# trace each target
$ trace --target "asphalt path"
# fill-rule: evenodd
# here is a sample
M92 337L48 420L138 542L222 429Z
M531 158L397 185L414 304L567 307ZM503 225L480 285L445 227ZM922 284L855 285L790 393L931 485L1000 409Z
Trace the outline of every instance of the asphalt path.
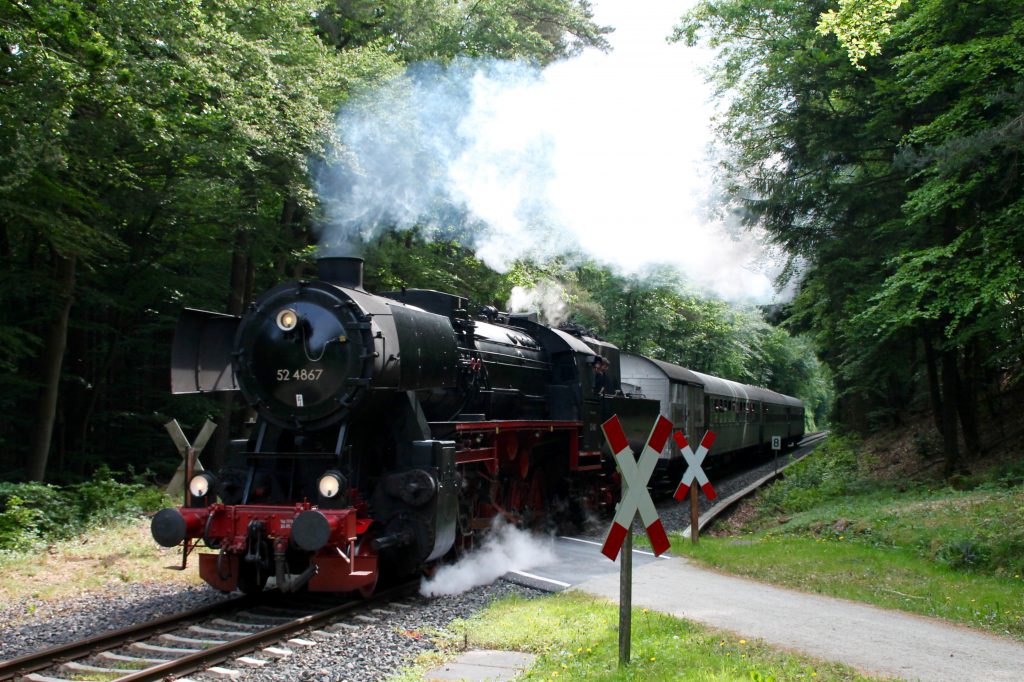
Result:
M870 674L924 682L1017 681L1024 679L1024 643L932 619L818 595L812 595L700 569L682 558L650 562L633 570L632 608L648 608L736 633L747 638L759 638L768 643L823 659L844 663ZM619 576L609 574L592 577L573 588L618 602Z

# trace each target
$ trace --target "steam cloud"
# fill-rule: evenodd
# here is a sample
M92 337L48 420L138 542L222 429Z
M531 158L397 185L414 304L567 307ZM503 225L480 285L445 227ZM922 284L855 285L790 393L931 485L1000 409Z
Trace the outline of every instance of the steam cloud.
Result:
M442 567L433 578L421 582L420 593L426 597L459 594L475 587L490 584L509 571L524 570L554 561L555 557L550 540L542 540L511 525L502 523L494 528L480 548L467 554L455 564Z
M535 286L529 288L517 286L512 289L511 296L506 308L511 312L522 312L537 311L541 317L541 321L551 327L557 327L568 318L569 311L566 299L567 293L560 285L555 282L542 281Z
M460 59L448 65L413 64L403 76L351 100L336 118L341 145L315 173L326 216L321 235L321 249L329 253L352 253L381 229L417 227L426 234L462 240L489 266L503 272L513 260L524 257L543 258L573 250L612 265L627 274L640 274L665 263L679 270L690 284L731 300L765 301L773 297L771 281L778 269L759 238L710 213L717 193L709 150L711 108L705 101L707 89L693 64L708 58L699 51L663 41L680 11L678 3L660 3L665 22L642 36L614 33L615 49L610 55L591 51L541 70L527 63Z

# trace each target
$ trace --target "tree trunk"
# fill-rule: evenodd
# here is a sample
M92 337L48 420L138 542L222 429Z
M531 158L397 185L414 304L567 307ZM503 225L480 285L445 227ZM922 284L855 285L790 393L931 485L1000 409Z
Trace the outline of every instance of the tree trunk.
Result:
M58 303L55 315L44 338L43 352L40 358L40 377L44 386L36 406L36 416L30 438L30 447L28 463L28 477L34 481L44 481L55 421L61 372L67 339L68 326L74 291L77 260L76 256L66 257L56 254L56 275L57 287L55 297Z
M901 386L899 381L894 375L890 374L887 379L888 391L888 400L889 404L892 408L889 412L890 429L898 429L902 427L903 423L901 412L905 404L903 387Z
M245 306L247 284L250 280L249 233L245 228L236 231L232 257L227 312L232 315L241 315ZM225 464L230 443L232 418L235 410L235 392L227 392L221 396L221 413L215 433L212 461L206 468L219 469Z
M297 200L292 196L288 196L283 203L280 219L280 223L284 232L290 237L289 241L297 236L295 221L298 211L298 205ZM275 272L279 280L286 278L286 269L289 259L289 251L283 248L275 263Z
M249 264L249 234L247 230L241 228L235 235L235 242L233 247L227 308L227 313L233 315L240 315L244 309L245 299L245 288Z
M976 360L976 343L971 343L965 350L964 356L963 369L959 384L960 389L957 393L957 407L966 447L969 455L973 458L981 455L983 450L977 424L977 383Z
M0 220L0 259L11 261L12 255L12 251L7 222Z
M936 353L930 337L930 330L922 325L920 331L926 358L926 369L932 413L936 429L941 435L943 432L942 403Z
M941 354L942 406L941 410L942 424L942 437L945 462L944 470L947 477L959 472L962 468L958 443L957 412L958 375L957 362L957 352L955 348L944 350Z

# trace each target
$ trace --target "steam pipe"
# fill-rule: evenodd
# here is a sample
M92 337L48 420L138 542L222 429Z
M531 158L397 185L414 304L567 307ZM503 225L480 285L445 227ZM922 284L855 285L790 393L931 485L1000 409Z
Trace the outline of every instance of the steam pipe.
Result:
M318 568L316 564L311 561L309 566L300 574L294 576L287 573L287 566L286 553L287 541L283 545L279 540L275 545L275 575L278 589L283 593L287 593L294 592L302 588L313 576L317 574Z
M405 545L411 542L412 538L411 534L407 531L401 531L373 539L371 543L371 548L375 551L379 552L392 547Z

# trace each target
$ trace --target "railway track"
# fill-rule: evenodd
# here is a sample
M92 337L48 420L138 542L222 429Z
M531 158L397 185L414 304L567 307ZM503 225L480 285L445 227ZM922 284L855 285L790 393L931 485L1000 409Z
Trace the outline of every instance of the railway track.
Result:
M298 637L305 632L325 628L341 616L380 607L409 594L419 586L417 581L382 591L369 600L357 598L331 604L326 608L291 600L285 607L272 591L256 596L238 598L45 650L0 663L0 680L23 680L33 682L81 682L92 679L108 682L139 682L164 679L206 670L229 677L238 677L237 672L219 666L230 659L241 665L258 666L266 664L268 658L287 656L290 652L272 645L287 641L294 646L311 646L316 643ZM253 658L245 655L260 649L266 658Z
M718 517L730 510L743 499L750 495L764 485L783 475L786 469L796 463L810 452L803 449L816 445L827 437L828 431L810 434L800 441L794 451L785 455L777 461L770 471L759 476L754 480L732 491L723 498L707 508L701 510L698 522L698 532L701 532ZM688 526L683 532L683 537L690 537L691 530Z

